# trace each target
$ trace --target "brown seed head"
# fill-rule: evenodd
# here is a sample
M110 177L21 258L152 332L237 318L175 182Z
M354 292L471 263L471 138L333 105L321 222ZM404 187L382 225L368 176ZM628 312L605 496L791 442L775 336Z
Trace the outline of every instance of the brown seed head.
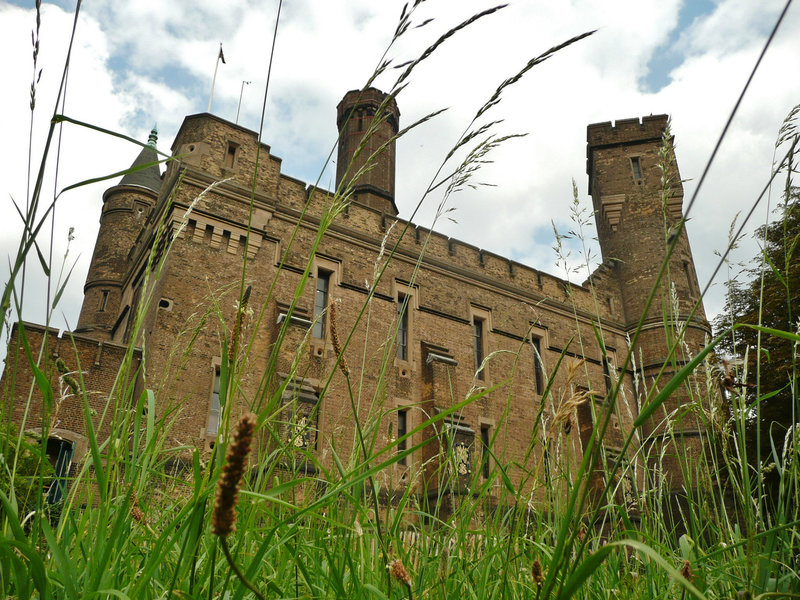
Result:
M397 559L389 564L390 573L395 580L410 587L411 585L411 578L401 560Z
M681 574L688 582L693 582L693 574L690 567L690 561L685 560L681 569Z
M544 578L542 565L538 558L533 561L531 569L532 577L537 586L541 586L544 581Z
M248 285L244 292L242 297L241 308L242 311L245 311L249 302L250 294L251 296L252 286Z
M136 521L140 523L146 523L146 518L143 511L137 505L133 505L130 510L131 517Z
M224 537L234 531L236 518L235 509L238 499L239 485L245 469L257 421L256 415L247 412L240 420L235 427L232 439L227 451L225 464L217 484L214 508L212 516L212 533Z
M146 517L144 513L138 504L138 499L135 491L133 491L131 495L130 506L130 514L132 518L136 521L140 523L147 524Z
M329 310L330 314L330 322L332 343L334 351L339 358L339 365L340 369L345 376L348 376L350 372L349 367L343 354L338 333L337 324L337 302L331 302Z

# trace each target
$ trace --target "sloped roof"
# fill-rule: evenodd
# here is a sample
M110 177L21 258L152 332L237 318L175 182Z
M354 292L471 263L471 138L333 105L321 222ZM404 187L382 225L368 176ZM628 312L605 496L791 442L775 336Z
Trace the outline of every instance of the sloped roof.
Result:
M149 167L131 172L124 175L119 185L132 185L146 188L157 193L161 185L161 172L158 164L154 164ZM131 168L141 167L150 163L154 163L158 161L158 156L156 151L157 131L155 126L150 134L147 146L143 147L140 153L131 166Z

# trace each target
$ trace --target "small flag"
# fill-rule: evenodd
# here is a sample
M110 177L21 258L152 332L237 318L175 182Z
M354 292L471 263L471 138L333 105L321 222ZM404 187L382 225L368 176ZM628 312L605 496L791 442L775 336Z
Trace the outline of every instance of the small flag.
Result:
M220 44L220 48L218 58L219 59L224 63L222 64L226 64L226 61L223 52L222 48L222 44Z

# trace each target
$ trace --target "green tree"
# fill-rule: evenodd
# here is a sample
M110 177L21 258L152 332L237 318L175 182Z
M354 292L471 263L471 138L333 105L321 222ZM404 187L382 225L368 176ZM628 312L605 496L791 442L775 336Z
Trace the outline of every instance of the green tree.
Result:
M796 333L800 316L800 213L800 188L792 186L792 174L796 171L794 162L790 159L784 191L784 200L778 209L779 218L759 228L756 234L762 245L761 256L754 257L751 268L746 271L750 279L745 283L729 282L725 311L715 321L715 329L720 330L734 323L754 325ZM771 451L771 442L780 452L787 429L798 420L798 400L800 396L798 376L798 351L794 343L784 338L759 332L751 327L740 327L720 345L720 350L726 354L746 359L746 363L728 377L729 391L733 393L744 391L749 406L747 451L752 461L758 448L763 460ZM746 366L747 384L740 382ZM760 449L755 445L760 437Z
M18 430L14 424L9 424L6 429L0 431L0 490L8 497L15 495L19 511L23 514L36 505L36 497L40 477L49 482L54 474L53 469L44 453L39 440L28 435L18 436Z

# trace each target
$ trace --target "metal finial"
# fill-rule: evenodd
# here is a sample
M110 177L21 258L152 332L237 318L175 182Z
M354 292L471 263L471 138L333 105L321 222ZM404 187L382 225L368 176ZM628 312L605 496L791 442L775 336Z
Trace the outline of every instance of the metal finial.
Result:
M154 124L154 125L149 135L148 141L148 145L155 147L156 147L157 139L158 135L157 124Z

